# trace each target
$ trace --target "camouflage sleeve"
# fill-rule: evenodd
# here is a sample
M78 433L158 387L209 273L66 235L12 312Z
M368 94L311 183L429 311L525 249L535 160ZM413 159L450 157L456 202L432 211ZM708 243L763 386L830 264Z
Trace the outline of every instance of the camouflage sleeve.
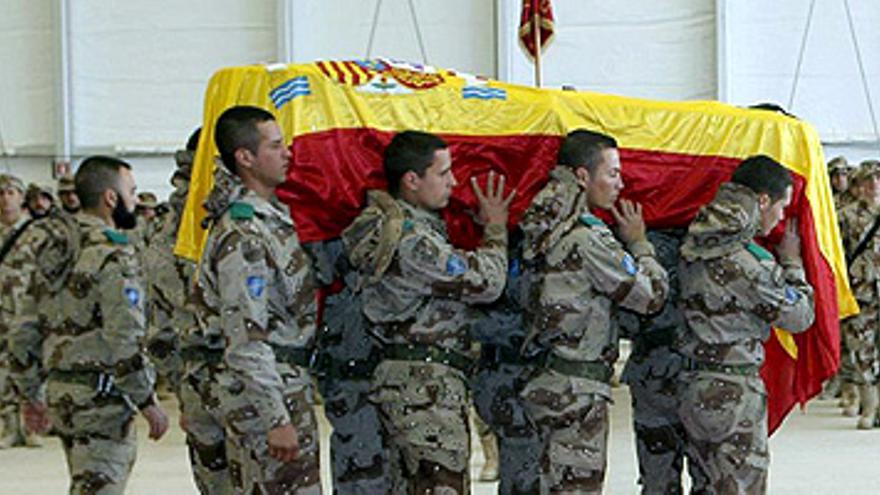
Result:
M456 249L437 236L417 233L404 236L399 247L399 257L402 270L405 276L422 281L427 293L435 296L455 298L466 303L487 303L496 300L502 293L506 282L507 266L507 232L505 227L500 225L488 225L484 233L483 245L473 252Z
M805 331L811 326L814 320L813 289L806 280L803 268L799 262L785 262L781 265L772 260L761 262L750 294L743 297L751 297L756 313L764 319L767 323L793 333Z
M590 229L578 245L585 263L587 275L596 289L624 308L643 314L653 313L661 309L666 299L669 287L667 273L656 260L652 245L646 241L631 243L629 252L622 247L607 228L594 228Z
M45 295L38 284L37 255L37 248L41 243L39 230L32 229L8 256L4 264L3 291L6 299L4 320L9 324L6 333L10 359L9 363L10 379L20 398L30 401L40 400L40 388L43 380L42 359L42 344L44 337L41 328L39 310L41 295Z
M277 371L274 352L268 342L270 319L269 286L274 279L272 271L276 265L269 248L257 235L247 235L233 231L217 244L220 258L216 263L221 313L221 326L226 341L225 362L230 370L243 384L244 401L253 405L266 430L268 430L291 422L283 401L283 382Z
M196 324L193 312L186 299L187 294L194 269L191 262L171 257L166 253L157 253L158 248L172 247L156 243L149 247L145 256L146 265L152 267L148 274L148 305L147 348L150 357L160 374L167 379L172 389L176 390L179 385L183 364L179 351L179 335L189 327Z
M114 363L114 376L116 388L140 409L154 404L154 395L155 373L142 347L145 331L145 316L144 311L145 297L139 267L131 250L117 251L110 255L97 275L100 310L103 317L102 335L109 349L111 362Z

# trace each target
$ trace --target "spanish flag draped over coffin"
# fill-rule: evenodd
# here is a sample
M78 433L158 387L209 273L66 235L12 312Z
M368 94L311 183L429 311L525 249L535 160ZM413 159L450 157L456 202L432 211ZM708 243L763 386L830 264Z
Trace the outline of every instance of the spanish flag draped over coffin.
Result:
M227 107L244 104L262 107L274 112L284 133L292 140L293 163L287 182L278 191L279 197L289 205L303 242L335 238L360 211L368 188L384 187L381 164L382 150L398 130L415 129L438 133L450 143L458 185L444 214L454 244L472 248L480 236L467 211L477 205L466 179L494 170L503 173L519 192L511 208L512 225L546 181L562 137L571 129L589 128L613 135L620 143L625 185L623 196L642 203L649 228L686 226L701 206L712 199L719 184L728 179L740 159L759 153L771 156L790 169L795 177L794 197L785 217L798 219L807 275L816 292L816 324L806 333L792 336L778 329L767 345L767 360L762 372L769 394L769 421L772 432L795 404L805 402L820 390L822 381L836 370L839 359L839 316L854 314L858 308L850 293L824 160L817 134L809 124L774 112L738 108L715 102L670 103L591 93L528 88L440 69L384 60L328 61L298 65L258 65L222 69L213 76L206 91L203 127L192 178L191 191L179 235L177 253L197 260L204 241L201 203L212 186L214 122ZM782 224L764 242L771 245L780 238Z

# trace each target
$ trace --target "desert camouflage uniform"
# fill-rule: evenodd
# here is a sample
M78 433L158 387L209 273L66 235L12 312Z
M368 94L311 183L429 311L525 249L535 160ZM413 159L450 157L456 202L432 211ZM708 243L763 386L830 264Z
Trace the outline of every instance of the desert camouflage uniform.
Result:
M655 260L653 247L647 242L634 242L625 250L602 221L587 212L586 194L578 185L573 172L566 168L558 167L551 172L551 181L538 195L519 223L525 234L525 259L539 265L531 313L528 317L529 346L546 352L546 361L540 372L529 381L522 393L529 415L541 431L543 446L541 472L541 493L601 493L607 459L608 403L611 399L610 378L618 353L618 336L611 322L612 308L618 305L644 314L662 309L668 287L666 273Z
M391 470L395 493L469 493L469 439L467 374L475 359L469 333L474 314L468 304L491 302L500 295L504 287L507 262L507 232L503 225L486 226L482 247L472 252L455 249L449 243L444 222L437 213L417 208L402 200L395 200L383 191L371 191L368 196L368 206L342 235L348 256L362 278L361 298L365 315L374 326L373 330L382 342L385 359L375 371L371 398L380 408L382 421L390 446L398 452L403 465ZM392 457L392 467L399 460Z
M679 249L684 231L649 231L647 235L657 253L657 259L667 272L669 280L669 293L663 309L659 314L645 317L624 309L618 314L622 336L631 340L632 350L623 372L622 381L629 386L633 413L633 425L639 469L639 482L642 494L674 495L683 493L681 479L685 450L685 435L678 414L677 382L683 359L674 349L674 343L684 324L683 316L677 305L679 290L678 273Z
M26 437L24 426L21 419L19 402L10 375L11 360L8 345L8 336L14 328L14 300L21 291L19 277L10 261L22 240L20 236L8 253L0 268L0 288L2 292L0 296L0 428L2 428L0 442L4 443L0 448L10 446L21 445ZM27 224L30 218L24 211L14 224L7 226L0 224L0 246L4 245L8 239Z
M112 229L102 220L92 215L82 214L76 217L80 234L79 254L68 278L56 298L57 308L43 307L48 329L43 356L44 368L48 371L47 402L52 423L62 442L71 475L71 493L123 493L136 454L136 439L133 417L136 411L156 404L153 390L155 374L142 348L145 327L144 296L141 268L126 236Z
M766 390L758 371L764 360L764 343L770 336L771 324L795 333L806 330L813 322L813 293L805 278L799 259L775 261L772 255L751 241L761 225L756 193L743 186L727 182L721 186L714 200L700 211L690 227L681 250L682 261L679 273L681 288L680 302L687 324L677 346L685 361L686 370L679 375L680 417L686 431L688 458L695 466L691 471L695 493L716 494L745 493L765 493L769 455L767 444Z
M318 432L313 407L312 380L307 368L315 338L316 286L308 257L300 246L288 209L275 198L269 201L242 187L227 189L233 193L216 204L206 205L215 222L211 229L200 266L196 294L203 342L211 346L221 343L223 358L203 381L208 384L203 402L208 409L220 405L227 440L230 477L237 493L289 494L320 494ZM283 463L268 455L267 431L291 423L298 434L299 455L294 462ZM233 183L238 178L228 176Z
M519 394L535 368L533 363L519 352L525 339L523 312L526 299L526 270L522 264L521 236L511 235L510 244L507 282L504 293L498 301L480 308L486 315L474 322L472 333L475 339L481 343L480 359L477 371L471 381L471 387L475 409L497 438L500 461L498 493L504 495L537 493L538 488L540 451L541 445L537 430L525 413L523 402Z
M330 439L330 454L334 494L366 495L390 493L390 478L387 447L383 434L377 406L369 401L370 381L373 371L381 359L381 347L376 337L367 331L367 322L363 315L360 298L355 295L357 275L350 268L344 255L341 239L305 245L316 262L317 275L326 292L322 316L323 325L319 338L319 351L317 360L318 380L324 402L325 414L333 429Z

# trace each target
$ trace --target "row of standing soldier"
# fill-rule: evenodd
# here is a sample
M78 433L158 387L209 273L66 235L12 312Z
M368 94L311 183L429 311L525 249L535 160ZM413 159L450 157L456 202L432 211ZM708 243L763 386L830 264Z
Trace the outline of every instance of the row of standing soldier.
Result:
M704 493L763 492L766 473L766 398L756 370L764 358L758 349L774 323L798 332L812 322L812 292L803 280L796 233L791 227L779 249L780 263L751 240L776 225L791 194L789 173L766 156L746 160L683 237L681 232L651 233L663 262L647 238L640 206L616 200L623 186L615 140L589 131L573 131L562 143L557 166L508 241L507 206L514 194L491 172L484 189L472 182L484 227L483 244L475 252L452 248L439 215L455 184L449 147L434 135L409 131L396 136L386 150L383 163L390 190L369 192L367 207L338 240L300 246L288 213L272 192L285 179L290 154L271 113L237 106L221 115L215 135L223 166L217 168L214 190L206 202L211 232L199 268L170 254L183 202L178 201L148 249L151 311L150 354L177 393L196 483L203 493L320 493L317 428L311 405L310 355L318 344L317 374L334 434L330 440L336 493L466 493L469 489L467 403L472 389L478 410L500 439L502 493L601 493L606 465L611 366L617 357L619 307L641 315L619 320L636 345L624 378L632 388L641 482L644 493L680 493L682 459L686 454L695 486ZM115 379L96 399L110 401L124 419L153 405L138 389L125 390L126 375L150 368L140 357L133 368L107 363L103 373ZM21 377L33 377L29 390L39 391L40 355L34 348L15 353ZM315 298L318 284L326 286L325 332L318 336ZM136 311L147 296L124 286L121 308ZM77 404L70 391L50 393L50 410ZM189 169L183 166L174 177L177 199L185 197ZM98 478L122 487L131 463ZM81 276L53 277L67 282L53 293L82 290ZM609 209L617 224L617 235L589 210ZM45 423L34 395L31 418ZM668 294L680 294L684 312L678 312ZM58 365L48 357L44 371L57 371ZM682 272L669 278L680 256ZM479 360L472 339L483 343Z

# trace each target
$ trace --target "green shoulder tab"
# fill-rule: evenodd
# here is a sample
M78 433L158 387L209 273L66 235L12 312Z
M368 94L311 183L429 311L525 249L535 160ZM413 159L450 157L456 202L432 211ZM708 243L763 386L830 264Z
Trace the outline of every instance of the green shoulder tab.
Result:
M110 229L106 229L103 233L110 242L115 245L125 245L129 244L129 240L126 235L115 230Z
M605 223L599 218L591 214L584 214L579 217L579 221L584 225L591 227L596 226L605 226Z
M402 230L405 232L411 231L414 227L414 222L410 219L405 219L402 224Z
M244 220L253 219L255 212L254 207L250 204L242 202L234 202L230 207L230 215L232 219L239 220Z
M760 261L766 261L774 259L773 255L768 251L764 248L753 242L750 242L746 248L754 257Z

